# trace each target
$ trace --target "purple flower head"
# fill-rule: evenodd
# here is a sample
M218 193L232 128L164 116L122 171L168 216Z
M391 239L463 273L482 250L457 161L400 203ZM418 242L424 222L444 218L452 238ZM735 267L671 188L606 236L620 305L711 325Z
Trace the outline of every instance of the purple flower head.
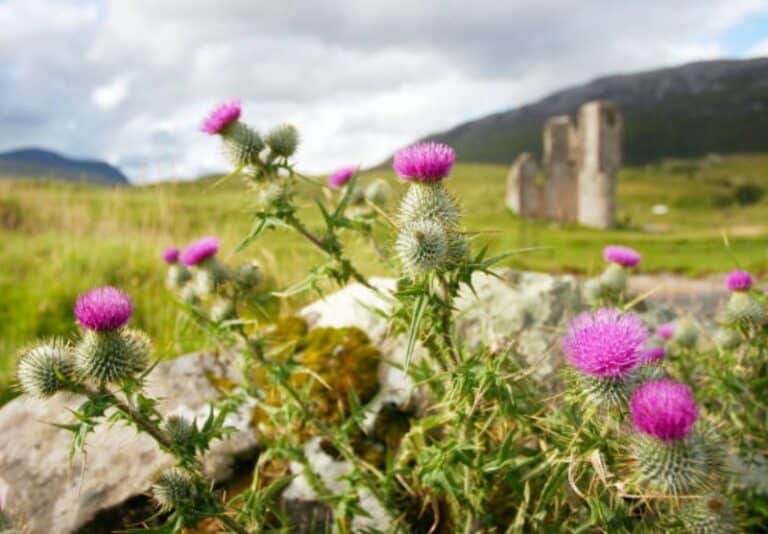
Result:
M175 247L169 247L164 251L162 256L164 261L168 264L174 264L178 262L179 258L179 249Z
M641 255L634 249L627 247L615 245L605 246L603 253L603 257L605 261L612 262L625 267L634 267L640 263L641 259Z
M328 185L332 188L336 189L340 188L350 180L358 171L357 167L353 166L347 166L339 169L333 173L328 177Z
M93 289L79 296L75 305L74 312L78 323L83 327L90 330L100 331L118 329L125 325L132 315L133 305L130 297L116 288L109 286L105 286Z
M653 346L655 347L646 348L643 352L643 361L645 364L658 362L662 360L666 357L666 351L665 347L661 346Z
M630 411L633 423L638 430L644 433L652 435L662 440L669 441L686 437L690 432L698 417L698 410L689 387L683 384L667 379L648 381L635 390L630 402Z
M602 308L594 312L585 312L578 316L569 324L567 333L561 341L562 349L572 365L585 374L596 377L621 377L643 362L643 347L648 337L648 332L638 317L632 313L621 314L617 309Z
M727 276L727 286L730 291L745 291L750 289L753 284L752 276L746 271L737 269L730 272Z
M393 159L393 168L399 177L407 181L428 182L440 181L449 174L456 159L456 154L454 149L446 145L432 142L416 144L396 152Z
M211 135L219 134L224 128L239 118L241 113L241 102L237 99L232 100L221 104L212 110L202 123L201 128L202 131Z
M204 260L213 256L218 252L220 244L219 238L214 236L208 236L200 239L188 245L185 250L181 253L180 258L181 262L187 266L193 266L198 264Z
M675 330L675 325L672 321L658 326L657 331L658 336L664 340L669 340L674 336Z

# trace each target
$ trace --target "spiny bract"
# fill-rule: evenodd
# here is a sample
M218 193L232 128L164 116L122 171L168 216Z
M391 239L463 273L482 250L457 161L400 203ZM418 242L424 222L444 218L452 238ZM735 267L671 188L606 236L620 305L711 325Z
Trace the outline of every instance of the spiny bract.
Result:
M766 322L766 311L764 305L746 291L736 291L731 294L726 306L725 317L725 322L731 324L741 324L745 326L760 326Z
M703 497L689 500L682 506L677 515L681 529L672 529L673 532L684 532L688 534L732 534L740 531L735 515L724 496L717 494L712 494Z
M175 444L184 444L191 438L194 433L194 427L192 423L184 417L177 415L169 415L164 424L164 428L168 435Z
M626 290L627 284L627 274L625 268L616 263L610 263L602 274L601 274L599 279L603 287L613 294L621 294Z
M720 473L721 463L721 455L714 436L699 432L693 432L687 438L671 441L664 441L652 436L638 432L633 434L629 448L629 454L633 461L635 481L642 486L669 496L687 495L711 490Z
M440 268L445 266L449 250L449 238L443 226L433 220L420 220L408 224L402 228L396 240L395 247L401 262L405 270L412 273L421 273Z
M112 330L103 332L93 331L86 331L78 344L74 347L75 365L77 373L83 377L92 379L100 383L113 382L129 378L141 368L146 367L148 345L148 341L145 336L134 331L126 331Z
M426 219L432 220L440 223L448 229L452 229L458 225L460 217L460 210L455 200L440 182L433 182L429 183L411 183L400 205L399 218L401 224L406 224Z
M222 137L226 153L231 162L236 168L240 168L259 163L259 154L264 149L265 144L260 135L253 129L239 121L235 121L224 128L222 132Z
M152 489L153 496L162 511L169 511L175 508L182 506L193 498L195 494L195 488L194 483L189 475L184 471L178 468L169 468L162 471L155 480Z
M266 143L274 154L285 157L291 157L295 152L299 143L299 134L297 129L292 124L284 124L276 127L270 131L266 137Z
M27 394L40 398L47 398L64 388L67 380L71 377L73 368L70 351L71 347L61 339L54 339L31 348L23 352L18 367L17 374L21 387Z

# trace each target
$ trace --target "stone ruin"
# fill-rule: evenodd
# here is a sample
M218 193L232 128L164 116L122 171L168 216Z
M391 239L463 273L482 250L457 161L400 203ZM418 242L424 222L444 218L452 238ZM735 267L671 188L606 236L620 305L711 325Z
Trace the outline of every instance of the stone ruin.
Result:
M612 228L615 223L616 193L616 176L621 164L622 116L617 106L607 101L592 101L581 106L578 115L578 124L574 125L570 117L565 115L553 117L545 122L543 136L543 183L538 183L539 166L530 153L523 153L518 156L508 173L507 192L507 206L525 219L545 219L564 224L576 223L595 228Z

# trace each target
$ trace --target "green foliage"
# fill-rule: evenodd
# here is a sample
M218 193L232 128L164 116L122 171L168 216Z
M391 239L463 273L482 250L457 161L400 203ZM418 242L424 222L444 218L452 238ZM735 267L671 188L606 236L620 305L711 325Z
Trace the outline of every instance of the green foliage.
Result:
M255 244L269 231L291 231L316 250L318 263L303 280L281 292L269 291L261 274L229 265L229 258L210 259L190 271L191 278L171 284L181 308L205 339L238 356L244 382L218 381L222 394L203 423L160 413L157 400L144 392L148 346L144 335L127 330L84 335L72 356L82 372L70 378L55 361L45 381L85 397L72 422L58 425L73 433L73 452L84 450L89 434L101 423L125 423L150 436L174 461L173 467L158 474L152 490L159 507L160 532L180 532L207 519L237 533L296 529L281 497L290 484L301 479L331 513L316 527L345 532L365 530L359 525L381 507L395 532L645 532L661 529L736 530L742 521L715 492L727 492L735 507L748 507L754 525L768 518L766 496L738 486L734 477L719 470L726 449L747 465L765 450L768 331L763 321L737 319L720 325L741 337L738 349L698 349L702 334L692 323L678 322L672 356L619 381L556 376L544 383L513 349L493 349L461 338L455 326L455 300L479 272L493 276L492 266L517 259L509 254L492 256L486 246L470 252L457 205L444 185L412 185L394 219L370 202L364 215L355 177L338 195L297 174L289 157L296 148L284 126L266 136L268 149L235 170L259 191L277 183L282 192L253 208L251 228L239 248ZM301 318L289 317L276 321L257 304L355 281L392 302L386 335L404 337L403 364L383 362L379 350L356 328L312 328ZM694 433L672 443L639 434L627 420L627 401L636 383L665 374L691 383L703 415ZM426 241L425 225L437 225L446 238L441 254L452 259L400 270L396 291L387 295L368 282L347 243L371 243L376 254L379 236L392 228L416 241ZM233 498L218 491L201 470L201 460L213 441L228 438L227 417L248 408L264 449L250 478ZM418 388L414 405L399 406L381 401L377 374L382 363L395 366ZM612 267L599 277L596 304L631 308L639 303L625 292L627 272ZM594 234L576 229L575 256L593 254ZM316 216L308 218L297 202L307 192L315 200ZM695 193L682 203L695 213L700 200ZM753 292L747 296L763 308L766 296ZM484 193L473 182L467 203ZM686 181L697 177L687 170L675 173Z

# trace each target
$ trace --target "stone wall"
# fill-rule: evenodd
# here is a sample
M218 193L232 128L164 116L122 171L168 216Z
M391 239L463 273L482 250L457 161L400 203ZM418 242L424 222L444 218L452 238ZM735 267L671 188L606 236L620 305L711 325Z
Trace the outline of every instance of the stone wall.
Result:
M623 123L619 109L614 104L604 101L592 101L581 106L576 127L569 116L555 116L545 122L543 134L543 159L544 181L542 186L536 186L535 175L539 167L529 153L519 155L509 172L507 195L507 206L520 216L528 219L540 217L563 224L577 223L596 228L610 228L615 225L616 195L616 176L621 164L621 146Z
M578 190L576 162L577 154L577 140L576 131L569 116L558 116L550 119L545 123L543 143L544 149L543 167L546 178L544 185L544 212L547 219L563 223L577 223L577 194Z
M540 216L541 209L541 190L536 181L536 176L539 170L538 165L532 156L528 153L523 153L518 156L510 169L507 180L507 205L522 217L532 219Z

